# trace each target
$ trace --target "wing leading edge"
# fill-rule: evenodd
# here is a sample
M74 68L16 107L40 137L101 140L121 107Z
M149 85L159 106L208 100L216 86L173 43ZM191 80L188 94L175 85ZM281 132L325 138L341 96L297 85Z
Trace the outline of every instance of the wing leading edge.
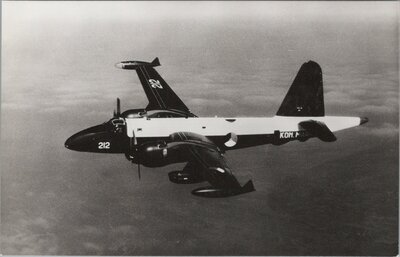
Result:
M147 111L154 110L174 110L186 113L191 116L193 116L189 109L170 87L153 67L160 66L159 58L155 58L151 63L147 62L137 61L126 61L116 64L116 67L123 69L136 70L140 81L142 85L149 102L148 106L146 108Z

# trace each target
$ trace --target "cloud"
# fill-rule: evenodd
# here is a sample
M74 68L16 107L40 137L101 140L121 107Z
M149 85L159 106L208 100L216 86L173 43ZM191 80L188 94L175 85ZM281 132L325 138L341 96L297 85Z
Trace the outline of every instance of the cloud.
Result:
M135 228L131 225L119 225L121 226L116 226L118 227L113 228L113 232L117 233L118 234L120 233L125 234L129 234L133 233L134 229Z
M356 109L356 111L363 113L367 113L384 114L392 114L398 112L398 108L394 107L396 106L378 105L366 105Z
M30 224L30 225L37 226L46 230L50 228L50 224L48 220L47 220L42 217L38 217L34 219L33 219L31 223Z
M240 103L247 105L254 106L267 106L276 105L283 101L283 99L280 99L276 97L271 96L257 95L247 95L249 96L244 96L244 97L240 99Z
M187 102L189 106L195 106L214 107L226 107L233 106L233 103L227 100L221 99L220 100L214 99L195 98L191 99Z
M325 101L325 103L333 105L340 105L340 106L344 105L349 106L356 105L360 103L360 100L356 98L353 97L348 93L337 91L330 91L326 93L325 93L324 97Z
M3 102L1 105L1 110L4 111L4 110L6 111L10 110L11 111L22 111L29 110L35 107L31 104L27 103L17 103Z
M41 108L39 108L39 111L42 113L63 113L68 111L68 108L64 106L56 106L58 105L54 106Z
M58 241L56 235L49 231L53 225L51 221L42 217L30 217L26 218L21 218L14 222L12 227L6 225L6 229L2 225L2 254L13 255L17 254L22 255L53 255L58 254Z
M383 123L383 124L377 127L370 127L364 126L360 127L360 133L363 133L369 135L380 137L391 137L398 136L399 134L399 127L391 123Z
M113 116L113 112L110 108L110 111L99 111L93 110L86 112L83 113L83 115L87 117L91 117L95 116L101 118L99 117L106 118L111 118L112 114Z
M97 228L99 227L89 225L85 225L83 226L78 228L77 231L77 232L81 234L92 235L101 235L102 233L101 229Z
M82 243L84 247L84 248L90 252L94 252L93 251L97 253L101 252L103 248L98 244L91 242L84 242Z

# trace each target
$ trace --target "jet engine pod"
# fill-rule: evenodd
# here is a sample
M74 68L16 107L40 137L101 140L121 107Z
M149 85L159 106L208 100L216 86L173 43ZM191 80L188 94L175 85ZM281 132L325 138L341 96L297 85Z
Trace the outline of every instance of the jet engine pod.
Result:
M179 184L188 184L199 183L204 181L204 179L199 176L196 176L196 174L186 172L182 171L173 171L168 173L169 179L171 182Z
M236 134L234 133L230 133L226 135L226 139L227 141L223 144L227 147L232 147L236 145L238 141L238 138Z

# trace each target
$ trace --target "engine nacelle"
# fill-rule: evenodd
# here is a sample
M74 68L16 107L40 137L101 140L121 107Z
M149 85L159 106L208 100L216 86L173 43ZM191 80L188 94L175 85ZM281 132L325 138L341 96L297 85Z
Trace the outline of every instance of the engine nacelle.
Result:
M164 142L160 142L156 143L146 144L140 146L139 148L138 155L138 159L140 163L148 167L158 167L166 165L170 163L168 156L168 150L169 152L168 145Z
M179 148L174 147L174 143L167 143L164 141L158 141L160 142L145 143L141 145L136 153L136 159L135 157L136 162L142 164L147 167L159 167L174 163L186 162L185 156Z
M205 181L202 177L198 176L197 175L193 173L189 173L184 171L173 171L168 173L169 179L171 182L179 184L188 184L199 183Z

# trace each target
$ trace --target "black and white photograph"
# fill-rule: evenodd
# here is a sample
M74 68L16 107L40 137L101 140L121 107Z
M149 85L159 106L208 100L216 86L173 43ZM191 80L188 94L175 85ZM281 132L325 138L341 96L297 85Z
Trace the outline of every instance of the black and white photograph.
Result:
M1 127L0 131L1 203L1 255L190 256L398 256L399 206L399 3L395 1L277 1L1 1Z

